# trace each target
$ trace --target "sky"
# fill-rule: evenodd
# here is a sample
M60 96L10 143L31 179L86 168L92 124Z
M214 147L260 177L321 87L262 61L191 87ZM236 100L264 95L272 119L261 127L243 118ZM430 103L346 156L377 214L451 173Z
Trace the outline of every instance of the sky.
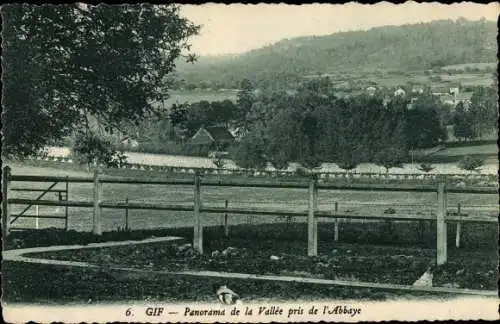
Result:
M193 51L199 55L214 55L240 53L274 43L282 39L301 36L324 35L342 31L363 30L379 26L426 22L439 19L450 19L455 20L460 17L472 20L484 19L496 21L500 12L500 7L498 3L480 4L465 2L448 5L436 3L427 3L421 4L412 2L396 5L384 2L373 5L366 5L351 3L343 5L321 4L297 5L273 4L259 4L253 5L233 4L229 5L208 3L203 5L181 5L181 15L187 18L194 23L202 26L199 35L192 38L191 42Z

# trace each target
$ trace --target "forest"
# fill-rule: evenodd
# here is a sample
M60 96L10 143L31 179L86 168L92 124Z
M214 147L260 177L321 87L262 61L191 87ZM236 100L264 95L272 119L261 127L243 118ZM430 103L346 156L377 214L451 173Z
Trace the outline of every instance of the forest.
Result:
M317 74L331 74L346 75L365 70L391 70L408 71L436 69L455 64L468 63L495 62L497 50L496 38L497 34L496 24L485 20L473 21L459 19L455 21L445 20L410 25L377 27L366 31L356 31L342 32L324 36L301 37L283 40L271 45L241 54L215 57L200 57L194 65L179 62L177 75L174 87L182 87L188 90L195 87L216 89L223 88L238 88L241 80L248 79L259 89L278 89L292 86L301 82L304 75Z

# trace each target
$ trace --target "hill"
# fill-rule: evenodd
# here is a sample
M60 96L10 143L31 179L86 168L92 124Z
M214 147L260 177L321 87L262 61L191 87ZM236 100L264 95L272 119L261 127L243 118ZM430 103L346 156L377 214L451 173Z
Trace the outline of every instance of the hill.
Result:
M366 31L354 31L335 33L330 35L293 38L280 41L274 44L238 55L211 57L201 57L199 61L193 65L179 64L178 69L178 78L184 80L183 84L191 87L218 88L238 88L241 80L246 78L252 81L260 88L281 87L285 84L290 85L302 79L305 75L328 74L339 77L352 71L411 71L433 69L451 65L490 62L496 62L497 47L496 42L497 29L494 22L484 20L474 21L459 19L457 21L445 20L410 25L377 27Z

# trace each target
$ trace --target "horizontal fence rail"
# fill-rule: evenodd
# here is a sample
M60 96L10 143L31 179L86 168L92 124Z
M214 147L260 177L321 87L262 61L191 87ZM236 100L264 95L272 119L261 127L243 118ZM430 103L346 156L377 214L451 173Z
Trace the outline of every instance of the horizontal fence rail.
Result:
M20 217L9 213L8 205L30 205L71 207L92 208L93 212L92 222L94 234L101 235L101 209L124 209L126 213L126 220L128 228L128 210L158 210L192 212L194 216L194 248L202 252L203 242L203 228L201 220L201 213L225 214L225 232L228 233L227 214L290 217L306 217L308 230L308 255L317 255L317 220L323 218L331 218L336 219L335 239L338 239L338 220L360 219L365 220L398 221L431 221L437 223L437 262L442 265L446 260L446 222L457 222L457 247L459 243L460 224L464 222L497 223L497 217L481 216L468 216L461 213L459 204L457 213L448 208L446 194L451 193L476 194L498 194L498 188L486 187L451 187L442 182L437 185L383 184L366 184L346 183L336 184L323 182L316 176L290 181L270 177L265 181L221 179L207 179L203 182L203 176L196 171L191 179L155 179L113 176L105 175L96 170L93 177L73 177L13 175L4 168L3 189L4 194L2 227L8 231L10 217ZM437 193L436 204L432 206L437 213L430 212L414 214L407 212L374 214L345 212L339 212L337 202L333 210L324 210L318 207L318 190L401 192L418 192ZM228 202L223 206L211 206L202 204L200 192L202 187L246 187L250 188L301 189L307 190L308 205L303 210L297 209L293 210L228 206ZM106 201L102 199L102 184L159 185L192 186L194 195L192 204L171 204L146 202L120 201ZM60 182L73 183L93 183L93 197L91 201L75 200L52 200L15 198L9 197L7 188L10 182ZM38 189L22 188L9 188L14 191L35 191ZM45 215L49 218L65 218L52 216ZM25 217L35 217L30 214Z
M430 185L410 185L388 184L339 184L317 183L317 188L325 190L371 191L419 192L436 192L436 186ZM263 182L250 182L227 180L208 181L204 182L201 178L200 186L225 187L273 188L300 189L308 189L308 180L298 181L271 182L267 181ZM130 177L107 176L103 176L99 179L99 183L130 184L169 185L194 185L194 180L172 179L159 180L157 179L142 179ZM92 183L95 181L90 177L65 177L43 176L26 176L12 175L9 181L32 182L63 182L67 181L71 183ZM446 192L451 193L482 194L498 194L500 189L489 187L475 187L463 188L449 187Z
M201 212L218 214L225 213L245 215L280 216L303 217L309 216L307 211L267 209L263 208L244 208L228 207L204 206L200 208ZM410 214L385 214L377 215L359 214L341 213L330 211L317 210L315 213L315 218L336 218L386 220L426 220L435 221L437 216L429 214L416 215ZM103 202L100 203L100 208L115 209L146 210L191 211L195 210L193 205L165 204L138 202ZM85 207L89 208L93 207L93 201L70 201L66 202L47 200L37 200L37 204L41 206L57 206L80 207ZM449 215L444 218L448 221L479 222L494 223L499 221L496 217L478 216L461 216ZM31 199L9 198L8 204L28 204L36 201ZM49 217L52 218L65 218L63 217ZM34 216L25 216L28 217L36 217Z

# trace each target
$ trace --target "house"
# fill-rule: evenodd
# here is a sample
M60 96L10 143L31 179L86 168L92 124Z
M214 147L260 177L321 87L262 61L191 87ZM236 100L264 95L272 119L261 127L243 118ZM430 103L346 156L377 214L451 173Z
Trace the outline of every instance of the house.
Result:
M440 99L443 104L447 104L455 108L459 103L463 104L465 109L468 109L470 106L473 93L471 92L462 92L464 93L453 94L440 96Z
M374 86L370 86L366 88L367 93L370 95L374 95L376 91L376 88Z
M432 94L436 96L440 96L449 95L450 93L450 89L447 87L436 87L432 89Z
M438 96L455 95L459 95L460 91L460 85L458 84L450 84L450 85L443 87L437 87L432 89L432 94Z
M413 86L411 90L412 93L422 94L424 91L424 87L419 85L415 85L417 86Z
M405 96L406 94L405 90L401 89L403 88L399 88L394 92L394 96Z
M192 137L190 141L191 145L207 146L213 149L225 149L235 141L234 137L231 133L226 127L218 126L212 126L206 127L202 126Z
M449 88L449 93L454 95L458 95L460 91L460 85L450 85Z
M418 99L417 97L413 97L409 100L411 101L407 104L407 109L409 110L414 109L415 105L415 103Z

